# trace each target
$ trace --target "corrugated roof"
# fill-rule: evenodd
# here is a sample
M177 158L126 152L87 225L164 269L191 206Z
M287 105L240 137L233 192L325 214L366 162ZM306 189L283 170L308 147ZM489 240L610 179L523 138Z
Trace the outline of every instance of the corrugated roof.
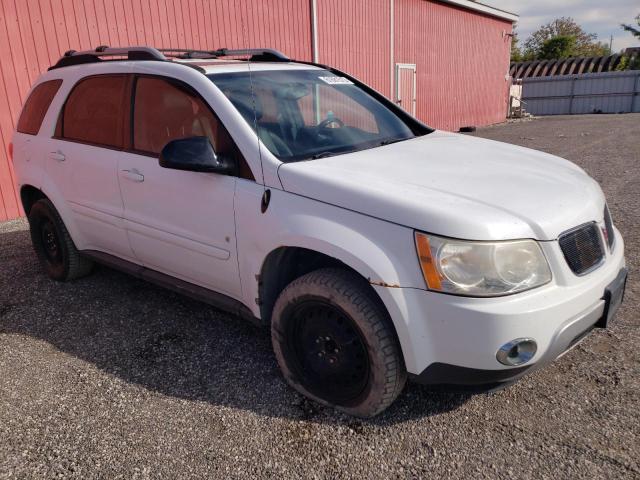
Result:
M574 57L562 59L543 60L539 60L516 62L511 63L510 68L510 75L515 78L524 78L553 76L594 73L607 72L616 70L623 58L623 55L617 54L597 57Z

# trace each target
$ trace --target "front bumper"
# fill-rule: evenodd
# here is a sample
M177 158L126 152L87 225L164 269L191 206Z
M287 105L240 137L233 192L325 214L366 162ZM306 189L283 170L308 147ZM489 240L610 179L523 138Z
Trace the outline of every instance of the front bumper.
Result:
M605 290L625 266L623 240L617 232L615 249L601 267L587 275L578 278L567 269L560 271L561 265L554 269L554 281L549 285L516 295L494 298L467 298L415 289L375 287L388 310L396 328L410 377L427 384L458 384L473 385L509 382L551 362L573 346L603 318L605 307ZM533 338L539 346L534 356L525 366L511 367L500 364L495 357L500 346L516 338Z
M411 380L426 385L495 385L514 381L525 375L550 363L568 351L587 335L602 319L605 312L605 300L600 300L589 310L565 322L556 332L546 352L537 362L518 367L496 370L487 370L465 367L443 363L433 363L418 375L410 375Z

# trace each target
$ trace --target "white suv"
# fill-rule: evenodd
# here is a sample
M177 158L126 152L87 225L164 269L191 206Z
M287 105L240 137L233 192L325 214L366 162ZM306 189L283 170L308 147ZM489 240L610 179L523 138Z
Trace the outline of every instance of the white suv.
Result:
M13 140L13 157L24 211L28 215L34 247L48 275L57 280L71 280L89 273L94 260L193 296L270 327L276 358L288 382L304 395L357 416L372 416L384 410L401 393L407 377L426 384L502 386L559 357L594 327L607 327L622 299L626 277L623 240L612 224L600 186L575 164L538 151L431 129L355 78L330 67L290 60L276 50L208 51L100 47L94 51L68 53L36 82L24 107Z

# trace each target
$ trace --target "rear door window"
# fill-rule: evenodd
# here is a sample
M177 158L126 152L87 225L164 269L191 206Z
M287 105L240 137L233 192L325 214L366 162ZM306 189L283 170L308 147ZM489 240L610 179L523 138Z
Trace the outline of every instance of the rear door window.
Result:
M128 75L100 75L82 80L74 87L66 102L61 115L59 131L58 135L64 139L102 146L119 148L123 148L125 144L125 122L127 115L128 98L127 93Z
M62 82L61 78L44 82L35 87L25 103L20 116L17 127L17 132L33 135L37 135L45 115Z

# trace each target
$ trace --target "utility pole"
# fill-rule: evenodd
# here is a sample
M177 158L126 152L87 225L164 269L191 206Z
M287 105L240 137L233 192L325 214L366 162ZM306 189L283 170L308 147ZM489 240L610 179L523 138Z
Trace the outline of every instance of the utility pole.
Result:
M611 33L610 37L609 54L610 55L614 54L613 53L612 47L613 43L613 36Z

